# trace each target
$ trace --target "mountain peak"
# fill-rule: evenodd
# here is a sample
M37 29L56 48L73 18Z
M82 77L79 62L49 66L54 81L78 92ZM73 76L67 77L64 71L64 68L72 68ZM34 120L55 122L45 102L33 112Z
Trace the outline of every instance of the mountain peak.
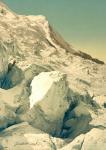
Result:
M45 17L41 15L37 16L27 15L29 16L22 15L18 15L8 9L5 5L1 3L0 8L1 12L0 13L0 150L5 148L13 150L16 149L27 149L29 150L34 149L43 150L41 149L66 150L75 149L76 145L80 149L101 149L101 146L104 150L106 146L104 139L105 139L106 117L106 64L99 60L93 58L87 54L76 50L69 44L54 30Z
M11 54L15 52L15 53L29 56L29 50L31 57L35 53L38 55L45 55L41 58L52 56L55 52L56 55L56 53L58 54L54 57L59 57L57 56L60 52L60 54L66 52L64 55L68 56L67 55L66 53L70 54L71 55L79 57L93 61L97 63L104 64L104 62L97 59L92 58L91 56L80 51L78 51L72 48L72 46L65 41L61 36L60 34L54 31L54 30L49 23L46 17L42 15L35 16L31 15L26 15L28 16L22 15L18 15L11 11L6 5L1 2L0 3L0 28L1 34L0 39L5 42L5 46L9 44L11 50L9 50ZM42 50L37 50L37 52L35 52L36 47L40 47L38 49L42 48L40 49ZM14 46L14 50L12 52L12 50ZM11 48L11 45L15 45L13 46ZM48 56L47 54L48 52Z
M15 17L15 13L10 10L7 6L8 5L3 4L5 3L0 2L0 17L4 17L10 19L14 19Z

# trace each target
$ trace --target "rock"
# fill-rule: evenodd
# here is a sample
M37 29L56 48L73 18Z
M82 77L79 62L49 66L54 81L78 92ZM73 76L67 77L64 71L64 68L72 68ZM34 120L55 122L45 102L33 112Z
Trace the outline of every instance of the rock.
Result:
M23 105L23 102L27 104L28 103L28 99L27 101L29 94L29 92L26 86L25 87L25 83L22 83L12 88L7 90L3 89L0 89L0 101L2 101L8 105L10 107L11 107L12 110L16 111L20 105Z
M58 150L83 150L81 149L82 147L82 146L84 139L84 134L82 134L77 137L71 142L67 144L63 147L60 149Z
M26 111L26 113L20 116L21 120L27 121L34 126L43 130L53 135L54 134L55 136L55 134L59 135L61 130L63 120L65 112L66 112L69 106L69 103L67 99L68 87L66 80L66 75L59 72L54 71L52 72L43 72L41 73L32 80L31 86L32 88L30 97L30 106L29 110Z
M100 111L97 116L90 122L90 125L93 127L91 128L95 127L94 128L106 129L106 110L103 111L103 109L101 113Z
M95 97L92 99L101 107L106 107L106 96L101 96L103 95Z
M85 135L85 137L82 145L82 149L80 150L86 150L84 149L89 150L95 150L93 149L100 150L105 150L106 148L106 129L102 130L97 128L95 128L93 129Z
M10 71L7 72L5 76L2 84L2 88L5 89L9 89L21 83L21 82L24 78L24 73L21 69L16 66L13 66Z
M1 121L0 126L0 130L4 130L2 129L9 127L7 126L11 126L11 125L19 122L18 115L26 110L29 105L28 96L29 98L29 92L26 86L22 83L18 85L13 88L7 90L1 89L0 90L0 123Z
M56 150L57 150L63 147L66 143L66 141L65 140L61 138L51 137L52 141L55 145L56 146Z
M69 113L67 117L68 118L64 123L64 124L63 128L67 129L67 132L63 133L62 134L63 138L65 135L66 137L69 136L72 138L78 135L87 131L88 129L89 131L89 123L92 119L90 113L87 108L88 107L84 106L84 104L80 102L81 103L77 106L71 111Z
M9 126L14 124L16 120L16 116L15 112L11 110L11 109L7 104L0 100L0 131L8 127Z
M25 71L25 80L27 84L30 84L34 77L38 75L42 72L46 72L53 71L53 68L48 65L41 65L33 64L29 66Z
M97 129L99 128L94 128L86 134L82 134L78 136L71 142L67 144L67 145L60 149L58 150L95 150L93 149L98 150L105 150L106 148L106 128L105 130Z
M70 119L66 121L64 126L66 127L64 128L69 128L75 126L77 123L78 122L77 119L73 118L71 119Z
M12 150L25 150L23 149L28 150L56 150L56 148L51 139L49 135L39 130L32 127L27 123L20 123L22 124L13 125L13 126L8 128L1 133L0 136L0 142L1 146L3 149Z
M61 102L62 102L65 97L66 99L68 88L68 86L66 84L66 75L59 72L53 71L55 72L43 72L41 73L33 79L31 84L32 90L32 92L30 98L30 108L31 108L37 103L40 101L45 101L43 100L46 96L48 99L47 101L50 103L48 104L47 103L48 107L52 107L50 106L49 105L55 104L53 105L55 105L57 106L56 112L58 110L59 104L61 108ZM56 97L57 101L56 104L55 103L55 101L54 97ZM53 96L54 101L50 100L52 97ZM62 106L64 106L63 103ZM49 99L48 97L49 95ZM53 95L54 94L56 95ZM67 101L66 102L67 104Z
M2 84L2 83L6 73L7 73L8 67L8 55L5 47L0 41L0 88Z
M24 78L24 74L22 70L16 66L14 66L10 69L12 70L8 70L10 65L12 66L11 62L9 65L8 63L8 59L9 55L7 51L7 47L1 43L0 44L0 88L7 89L11 88L16 85L20 83Z

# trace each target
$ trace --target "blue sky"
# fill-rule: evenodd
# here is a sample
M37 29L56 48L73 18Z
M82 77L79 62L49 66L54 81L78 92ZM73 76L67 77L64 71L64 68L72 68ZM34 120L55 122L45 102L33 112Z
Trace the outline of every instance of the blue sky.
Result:
M19 14L24 14L29 15L27 14L37 15L41 14L46 16L48 19L50 23L64 38L66 40L72 45L76 48L84 51L94 56L106 61L106 0L1 0L3 1L13 10Z

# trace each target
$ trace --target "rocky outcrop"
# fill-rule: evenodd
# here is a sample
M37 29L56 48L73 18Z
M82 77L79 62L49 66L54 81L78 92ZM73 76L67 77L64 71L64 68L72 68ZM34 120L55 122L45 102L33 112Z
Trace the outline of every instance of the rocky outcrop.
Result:
M69 107L69 103L67 98L68 92L68 86L66 80L66 75L59 72L54 71L52 72L43 72L39 74L40 75L34 77L31 84L31 94L29 98L30 100L30 106L29 110L26 110L25 114L24 114L20 116L21 120L27 121L28 122L32 125L37 128L39 128L51 134L56 136L57 134L59 137L60 131L61 133L62 124L65 112L66 112Z
M1 133L0 142L0 149L3 150L1 149L13 150L11 149L16 150L25 150L23 149L30 150L35 150L33 149L40 150L56 150L56 148L51 139L49 135L39 130L32 127L27 123L22 123L20 124L14 125L11 127L5 130Z
M93 98L93 99L99 106L99 107L103 108L102 107L106 108L106 96L101 95L103 96L98 96Z
M5 89L9 89L21 83L21 82L24 78L24 74L22 70L15 65L13 67L12 65L13 64L8 64L8 67L9 69L9 65L11 65L11 69L10 71L8 68L8 70L3 79L2 86L1 84L1 88Z
M82 134L77 137L71 142L62 148L58 150L86 150L84 149L89 150L95 150L93 149L100 150L104 150L106 147L106 138L105 133L106 135L106 130L103 130L96 128L92 129L91 131L84 135L85 134Z
M2 86L3 80L8 70L8 55L6 49L2 43L0 43L0 88Z
M24 108L28 107L28 100L29 92L26 86L23 83L18 85L13 88L7 90L1 89L0 90L0 131L1 131L6 128L19 122L18 115L19 115L18 113L20 109L21 105Z
M60 150L82 150L82 146L84 139L84 135L82 134L77 137L72 141L66 145L59 149Z
M79 105L77 106L72 110L69 111L65 117L63 129L63 132L61 136L65 137L69 137L69 135L72 139L73 138L77 136L82 133L87 132L85 131L89 130L89 122L92 120L91 115L89 111L86 106L85 107L83 103L79 103L81 104L77 104Z
M16 116L15 112L11 109L11 106L10 108L8 104L7 106L7 104L0 100L0 131L1 131L9 126L10 126L14 124L16 120Z
M96 149L99 150L104 150L106 147L106 135L105 137L106 133L106 130L104 130L93 128L95 129L93 129L89 132L87 133L84 139L82 146L82 150L84 149L89 150L89 149L92 150Z
M49 72L55 70L49 65L43 65L33 64L29 66L25 71L25 79L26 85L27 83L30 87L30 84L35 76L39 75L41 72Z
M11 88L15 86L21 82L24 78L24 74L21 69L14 64L14 66L12 63L8 63L9 53L7 49L7 48L4 43L0 42L0 88L7 89Z
M104 62L98 59L94 58L93 59L91 55L90 57L90 55L83 52L79 51L79 53L77 52L73 54L80 56L85 59L91 60L99 64L104 64Z

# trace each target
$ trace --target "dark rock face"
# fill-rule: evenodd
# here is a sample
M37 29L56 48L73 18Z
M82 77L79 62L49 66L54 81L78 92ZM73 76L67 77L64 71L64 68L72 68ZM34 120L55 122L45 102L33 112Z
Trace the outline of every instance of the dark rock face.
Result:
M7 72L8 68L8 55L6 50L3 44L1 42L0 45L0 88L3 80L3 79Z
M17 85L18 83L19 85L24 78L24 74L22 70L16 66L11 66L11 70L7 71L7 72L3 79L1 84L1 88L5 89L9 89Z
M85 59L91 60L99 64L106 64L104 62L98 59L94 58L93 58L89 55L83 52L79 51L79 53L73 53L76 55L80 56Z
M63 134L62 136L65 137L70 137L68 136L72 137L70 138L78 136L79 134L84 133L88 130L89 130L89 123L92 119L89 111L83 103L79 103L81 104L77 104L79 105L75 107L72 111L70 110L67 115L67 118L64 122L63 131L62 135ZM65 130L65 134L64 134L64 130Z

